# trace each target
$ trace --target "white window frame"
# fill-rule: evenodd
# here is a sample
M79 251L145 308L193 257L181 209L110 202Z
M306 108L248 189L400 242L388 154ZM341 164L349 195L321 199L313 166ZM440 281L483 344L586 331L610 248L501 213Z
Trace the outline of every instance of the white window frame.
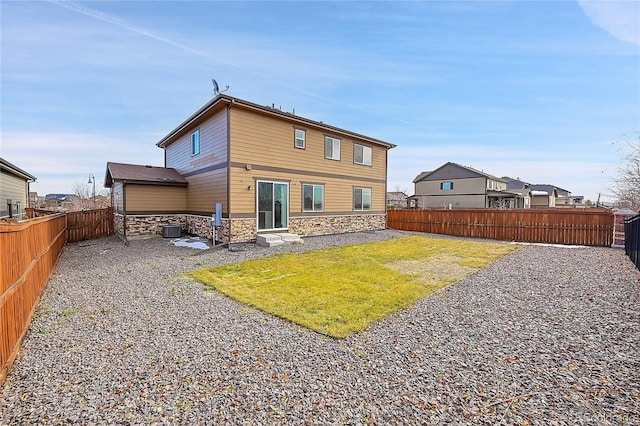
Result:
M353 211L371 211L372 203L372 188L362 187L353 187ZM367 209L364 203L366 193L368 193L369 204ZM360 206L359 209L357 205L358 197L358 192L360 195Z
M191 135L191 154L194 155L198 155L200 152L200 134L199 129L196 129Z
M306 130L297 128L294 128L294 147L300 149L306 149Z
M372 166L372 147L364 145L354 143L354 164L356 164L368 166ZM357 153L359 150L361 152L362 162L357 161Z
M340 139L329 136L325 136L325 159L335 160L336 161L340 161L340 157L341 141ZM332 145L329 153L328 144Z
M324 212L324 185L320 184L316 184L304 183L302 186L302 208L303 212ZM312 193L312 209L305 208L305 187L311 187ZM321 205L319 209L316 209L316 188L320 188L322 192L320 201Z

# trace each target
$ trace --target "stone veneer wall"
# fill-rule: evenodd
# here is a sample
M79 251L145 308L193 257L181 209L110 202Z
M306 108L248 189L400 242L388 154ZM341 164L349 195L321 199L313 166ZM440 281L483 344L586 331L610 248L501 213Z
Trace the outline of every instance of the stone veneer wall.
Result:
M179 214L175 215L126 215L127 230L126 237L131 237L149 235L162 235L162 227L166 225L180 225L183 232L185 232L205 238L212 239L211 216L203 216L184 214ZM222 224L216 231L216 242L229 242L229 219L223 219ZM115 215L115 220L116 232L122 234L124 228L123 219L123 215Z
M210 216L185 215L186 226L185 231L190 234L197 235L204 238L212 239L211 218Z
M386 228L386 214L356 214L355 215L329 216L297 217L290 218L289 225L289 232L302 236L314 236L366 231L369 230L380 230Z
M289 223L289 232L302 236L315 236L386 229L386 214L357 214L355 215L300 217L291 217ZM162 234L162 227L166 225L180 225L183 231L206 238L212 239L211 216L183 215L126 215L127 237ZM215 242L236 243L252 242L256 240L257 230L256 219L222 219L222 226L216 230ZM123 229L123 215L115 215L116 231L121 233Z
M187 225L185 215L126 215L126 237L144 236L149 235L162 234L162 227L166 225L180 225L183 231L187 230Z
M124 235L124 216L121 214L114 214L114 229L116 234L120 235Z
M231 219L231 226L229 243L232 243L252 242L256 240L257 230L256 219L248 219Z
M216 242L229 242L229 219L222 219L222 225L215 230L216 234L214 239L211 224L212 216L207 216L185 215L187 224L186 231L191 234L198 235L198 236L213 240Z
M291 217L289 220L289 227L288 232L302 236L313 236L337 234L370 230L378 230L386 228L386 214L360 214L358 215L326 216L300 217ZM233 219L231 222L231 230L230 243L252 242L256 240L257 228L255 219Z

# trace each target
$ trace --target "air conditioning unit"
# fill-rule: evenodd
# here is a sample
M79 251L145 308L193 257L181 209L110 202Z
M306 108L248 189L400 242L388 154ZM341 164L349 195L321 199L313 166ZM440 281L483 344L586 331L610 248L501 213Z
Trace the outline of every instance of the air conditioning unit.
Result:
M166 225L168 226L163 226L162 233L163 238L177 238L181 236L181 227L178 225Z

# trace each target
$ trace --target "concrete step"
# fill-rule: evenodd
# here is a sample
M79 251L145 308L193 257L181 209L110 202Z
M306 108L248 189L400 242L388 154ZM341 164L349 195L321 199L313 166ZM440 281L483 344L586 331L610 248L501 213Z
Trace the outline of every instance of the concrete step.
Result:
M257 236L256 243L260 246L267 247L271 247L286 244L299 243L303 243L303 240L298 235L289 233L273 233L271 234L260 234Z

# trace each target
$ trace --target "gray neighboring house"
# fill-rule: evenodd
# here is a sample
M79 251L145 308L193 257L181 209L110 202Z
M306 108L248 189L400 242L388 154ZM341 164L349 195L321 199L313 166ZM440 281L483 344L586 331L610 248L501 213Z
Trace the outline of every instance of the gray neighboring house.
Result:
M422 172L414 179L415 191L414 195L409 198L411 205L420 208L528 208L529 197L527 191L507 191L508 181L475 169L452 162L448 162L433 171Z
M568 190L549 184L531 184L519 179L514 179L507 177L502 178L508 181L507 190L513 192L528 192L531 199L531 207L547 207L580 206L584 207L584 196L575 196Z
M0 219L15 218L21 219L25 212L25 208L29 206L29 184L36 181L36 177L16 166L4 159L0 157Z

